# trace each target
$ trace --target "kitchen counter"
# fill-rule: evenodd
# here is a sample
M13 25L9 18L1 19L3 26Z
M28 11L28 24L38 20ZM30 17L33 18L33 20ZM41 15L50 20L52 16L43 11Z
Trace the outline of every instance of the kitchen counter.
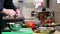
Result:
M53 34L60 34L60 32L56 30ZM33 33L36 34L41 34L39 33Z
M36 34L41 34L39 33L33 33Z

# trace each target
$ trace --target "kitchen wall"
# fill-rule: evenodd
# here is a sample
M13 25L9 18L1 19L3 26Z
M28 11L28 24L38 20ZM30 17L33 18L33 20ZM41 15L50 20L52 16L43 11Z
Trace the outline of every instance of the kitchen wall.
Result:
M54 15L55 15L54 17L55 19L54 18L55 22L60 23L60 4L57 4L57 0L50 0L50 8L54 9Z

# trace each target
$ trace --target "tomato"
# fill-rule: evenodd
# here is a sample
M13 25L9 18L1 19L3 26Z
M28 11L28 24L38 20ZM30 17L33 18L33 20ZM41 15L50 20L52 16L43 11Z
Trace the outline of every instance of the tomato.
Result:
M35 28L35 26L34 22L30 21L29 21L27 25L28 25L28 28Z

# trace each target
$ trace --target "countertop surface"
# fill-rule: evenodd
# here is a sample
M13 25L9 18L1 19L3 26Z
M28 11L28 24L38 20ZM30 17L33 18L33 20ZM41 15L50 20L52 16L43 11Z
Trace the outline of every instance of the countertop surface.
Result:
M53 34L60 34L60 32L56 30ZM36 34L41 34L39 33L33 33Z

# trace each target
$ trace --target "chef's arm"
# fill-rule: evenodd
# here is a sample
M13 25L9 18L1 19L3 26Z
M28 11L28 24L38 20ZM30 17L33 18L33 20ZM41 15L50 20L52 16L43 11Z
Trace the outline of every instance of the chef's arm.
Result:
M5 2L4 7L4 8L9 9L17 10L15 9L17 9L15 5L14 5L12 0L5 0L4 4Z

